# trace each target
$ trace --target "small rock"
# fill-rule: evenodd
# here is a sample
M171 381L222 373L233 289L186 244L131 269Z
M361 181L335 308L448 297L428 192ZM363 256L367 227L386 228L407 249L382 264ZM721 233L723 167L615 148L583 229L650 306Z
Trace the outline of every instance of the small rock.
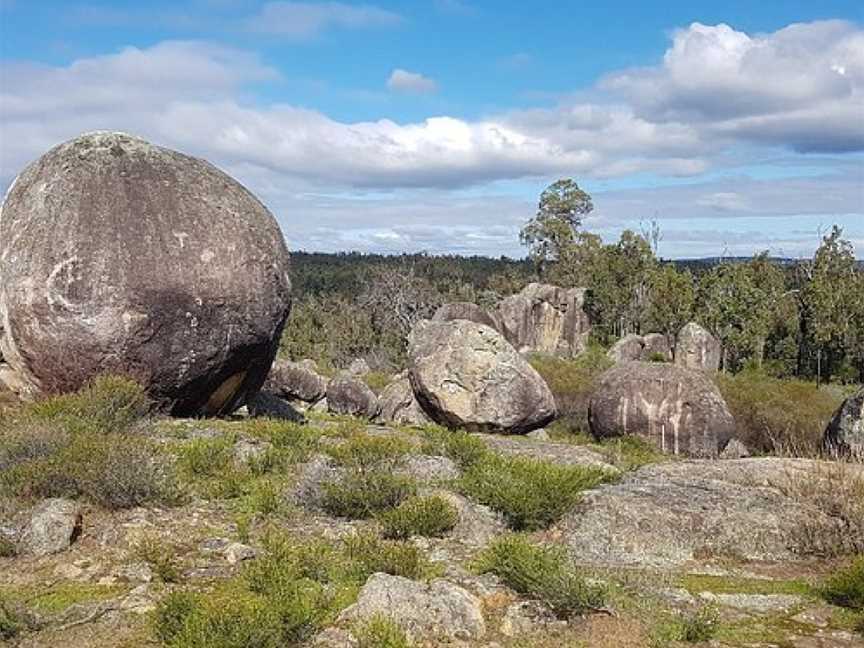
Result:
M305 360L298 363L278 358L272 365L263 389L287 400L297 400L312 404L324 397L326 391L327 379L318 374L316 364L311 360Z
M827 605L818 605L820 606L808 607L792 617L791 620L797 623L815 626L821 628L825 628L830 625L834 614L834 609Z
M541 429L534 430L525 435L529 438L540 441L550 441L549 435L545 428L539 428Z
M328 384L326 398L328 405L329 411L335 414L356 416L363 418L372 419L376 417L380 408L378 397L366 384L347 373L342 372Z
M226 559L229 564L236 564L239 562L252 559L257 556L257 550L247 545L237 542L235 542L228 545L223 552Z
M320 509L324 494L323 487L324 482L333 482L342 478L344 471L334 465L331 459L322 453L314 456L300 468L300 472L293 493L293 503L308 509Z
M235 466L239 468L246 467L249 463L257 460L264 456L271 447L271 444L257 439L247 439L243 438L236 442L233 449L233 457Z
M305 417L289 403L273 393L265 391L260 391L247 401L248 415L254 418L268 418L299 423L305 423Z
M29 521L22 533L19 542L19 551L28 555L41 556L61 552L68 548L81 533L83 517L80 505L72 501L58 498L54 498L43 501L34 508Z
M199 546L200 550L206 552L221 552L225 550L230 543L229 539L221 538L209 538L201 542Z
M412 640L447 639L481 639L486 631L480 600L466 590L448 581L438 578L429 583L420 583L401 577L376 572L367 581L360 592L357 602L342 612L339 617L339 621L351 621L367 619L376 614L384 614L394 619Z
M371 369L365 359L361 358L357 358L351 362L347 369L348 374L355 377L361 377L371 372Z
M802 600L799 596L778 594L742 594L738 593L726 594L718 594L710 592L702 592L697 596L705 601L750 612L762 613L787 611L801 604Z
M458 467L451 459L445 457L421 455L411 455L406 460L403 466L398 469L398 473L410 476L420 482L429 483L442 482L458 478L460 474Z
M351 633L343 629L334 627L330 627L323 630L312 639L309 644L310 648L353 648L359 644Z
M154 598L150 591L150 587L146 584L142 584L130 591L120 602L120 609L129 612L136 614L146 614L152 612L156 607Z
M514 637L534 632L539 629L557 623L566 626L566 622L558 621L549 609L537 601L524 601L511 604L505 614L500 627L500 632L507 637Z
M153 579L153 573L149 564L142 561L125 564L114 572L118 578L131 582L150 583Z
M86 579L85 571L81 568L74 564L66 563L61 563L55 567L53 571L54 575L63 580L77 580L82 578L82 576Z
M740 459L750 457L749 449L740 441L733 438L726 445L726 446L720 454L720 459Z

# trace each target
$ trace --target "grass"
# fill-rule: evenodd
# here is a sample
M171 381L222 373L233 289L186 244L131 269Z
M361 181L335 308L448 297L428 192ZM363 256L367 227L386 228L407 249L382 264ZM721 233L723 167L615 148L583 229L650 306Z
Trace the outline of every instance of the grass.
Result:
M717 374L715 380L736 422L736 435L752 452L778 454L792 456L816 456L820 452L825 428L843 399L843 391L827 388L817 388L813 382L773 378L757 370L746 370L734 375Z
M406 539L412 536L441 537L453 529L459 521L458 511L451 503L442 496L411 497L395 508L384 512L377 517L382 529L382 534L387 538Z
M550 433L554 431L570 434L588 433L588 404L599 377L603 372L614 364L606 355L606 349L597 345L591 345L576 358L571 360L539 355L532 356L529 361L546 382L553 394L559 413L559 419L548 428Z
M353 629L353 633L357 641L357 648L410 648L412 644L405 633L397 623L385 616L376 614L369 619L356 625Z
M218 584L208 592L173 591L159 603L153 617L153 633L162 644L176 648L274 648L300 644L322 628L333 623L339 612L354 601L360 588L371 573L379 571L410 577L425 577L433 572L416 547L407 543L386 541L371 535L353 536L340 543L331 543L319 540L304 542L280 533L272 533L264 538L265 554L246 564L240 574ZM368 636L390 641L397 636L378 623Z
M460 489L465 495L502 513L511 529L528 531L546 528L571 510L581 496L581 492L610 479L611 475L599 468L580 466L564 466L533 458L501 456L493 453L489 453L465 470L458 483Z
M59 581L45 585L19 586L6 586L0 587L0 600L4 599L9 602L20 603L39 615L52 616L63 612L72 605L89 602L103 601L115 597L123 590L116 586L70 581Z
M372 371L363 375L361 379L374 393L379 394L392 382L392 376L386 372Z
M720 629L718 610L713 606L708 605L691 612L683 612L658 623L653 630L651 643L659 648L668 646L670 642L701 643L709 641L715 637Z
M850 565L834 573L824 584L821 589L821 595L828 603L857 611L864 612L864 553L855 559Z
M450 430L436 425L428 425L421 430L424 442L420 450L425 454L432 455L445 456L454 461L460 468L464 469L469 467L487 455L489 451L486 445L482 440L463 431Z
M606 604L607 593L604 587L588 583L578 570L567 558L563 548L533 545L525 536L513 534L505 536L493 542L477 558L475 566L478 572L495 574L512 589L518 593L541 601L560 617L568 617L590 610L601 608Z

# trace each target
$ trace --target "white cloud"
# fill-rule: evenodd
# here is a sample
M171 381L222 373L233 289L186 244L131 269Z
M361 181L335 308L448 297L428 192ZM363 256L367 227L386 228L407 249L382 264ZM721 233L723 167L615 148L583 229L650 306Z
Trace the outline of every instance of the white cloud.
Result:
M677 122L696 125L706 134L760 143L786 146L802 152L862 150L864 142L864 32L852 23L836 20L791 25L774 33L751 36L723 24L708 26L697 23L676 32L660 66L628 70L610 75L603 83L604 87L623 96L639 116L657 123Z
M279 1L266 3L259 13L247 20L246 26L253 31L272 34L299 40L311 38L330 28L336 27L353 29L391 26L399 24L403 20L398 14L376 6L368 5L355 5L338 2L306 2Z
M420 73L412 72L402 69L397 68L392 71L387 81L387 85L388 89L399 92L404 92L422 94L427 94L436 92L438 88L437 82L430 78Z

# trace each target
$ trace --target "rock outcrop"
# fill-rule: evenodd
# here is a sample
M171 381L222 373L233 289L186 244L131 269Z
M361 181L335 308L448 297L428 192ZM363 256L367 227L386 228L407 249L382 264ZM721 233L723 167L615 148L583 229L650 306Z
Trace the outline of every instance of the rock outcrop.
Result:
M411 385L408 372L404 372L395 377L394 381L383 390L379 397L380 406L379 421L386 423L391 423L399 425L423 425L431 422L429 416L425 413L415 397Z
M855 538L842 516L835 517L813 500L795 494L802 484L811 492L832 468L831 464L804 459L754 458L723 461L684 461L648 466L626 476L620 481L585 493L579 504L560 524L563 537L575 560L594 564L637 565L644 567L668 567L682 565L690 561L729 558L754 561L792 561L816 555L830 547L856 551ZM848 470L857 472L858 479L864 479L864 466L849 466ZM824 487L834 490L835 485L829 480Z
M365 383L346 372L341 372L327 385L326 397L329 411L336 414L356 416L363 418L372 419L376 417L379 411L379 400L377 396Z
M671 362L673 358L671 344L666 336L658 333L652 333L644 336L629 334L615 342L606 354L615 363L637 361L652 361Z
M675 364L685 368L713 372L719 370L722 350L720 342L708 331L695 322L690 322L679 331L675 347Z
M278 359L273 363L263 388L287 400L297 400L307 403L314 403L320 400L325 396L327 387L327 379L317 373L312 361L294 362L282 359Z
M0 350L29 395L77 390L99 373L129 374L176 415L214 415L232 411L260 388L269 370L291 304L287 249L275 219L248 190L209 163L121 133L90 133L55 147L27 167L13 183L0 210L0 319L3 323Z
M342 612L339 617L341 622L362 621L378 614L391 618L402 627L412 641L445 640L480 640L486 633L481 601L467 590L441 578L433 580L428 584L416 582L406 578L375 572L361 589L356 603Z
M468 320L479 324L483 324L500 332L501 329L500 324L490 313L480 306L471 302L454 302L441 305L431 319L437 321Z
M601 375L597 387L589 402L589 422L592 434L599 439L629 435L639 436L651 442L664 452L693 457L716 457L734 435L735 429L734 420L719 390L702 372L662 363L629 362L616 365Z
M833 456L851 456L864 459L864 387L855 394L846 399L834 415L825 432L823 445L826 451Z
M583 308L586 290L581 288L566 289L548 284L531 283L518 294L503 299L492 314L493 319L500 323L500 332L521 353L535 352L563 357L574 357L584 350L590 331L589 319Z
M425 412L436 422L451 427L478 431L525 433L548 424L556 414L554 399L547 385L540 376L501 335L489 327L464 320L448 321L422 321L409 335L410 380L416 397Z

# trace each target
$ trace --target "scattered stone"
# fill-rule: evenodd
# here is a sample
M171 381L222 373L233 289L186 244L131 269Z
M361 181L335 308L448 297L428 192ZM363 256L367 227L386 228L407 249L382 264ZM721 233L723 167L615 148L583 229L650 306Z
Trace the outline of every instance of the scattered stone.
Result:
M129 582L150 583L153 579L153 573L149 564L141 561L125 564L115 571L115 576L120 579Z
M531 283L518 294L502 299L491 318L500 323L499 329L505 338L521 353L540 353L564 357L574 357L585 349L591 328L589 318L583 309L586 291L582 288L567 289L547 284Z
M465 320L488 326L500 332L501 330L501 325L494 317L483 308L471 302L455 302L441 305L431 319L435 321L444 321Z
M336 414L356 416L363 418L372 419L376 417L379 411L379 400L375 393L363 382L344 372L338 375L328 384L326 397L329 411Z
M464 320L448 321L421 321L409 335L410 378L417 400L434 421L447 426L471 430L522 434L548 424L556 414L554 399L547 385L540 376L501 335L489 327Z
M545 428L539 428L541 429L534 430L525 435L529 438L539 441L550 441L549 435Z
M247 545L238 542L234 542L225 547L223 553L225 558L229 564L236 564L242 561L253 559L257 556L257 550Z
M384 389L379 398L381 404L380 413L378 418L379 422L401 425L411 425L420 426L430 423L431 419L425 413L415 397L407 371L397 375L393 382Z
M280 228L270 212L244 187L209 163L118 132L94 132L56 146L26 168L13 183L3 203L0 227L0 274L3 278L0 306L4 321L0 349L29 395L74 391L99 374L126 374L138 379L156 400L177 416L217 415L233 411L263 382L272 362L291 305L288 254Z
M499 630L506 637L516 637L536 632L540 630L548 630L555 625L562 627L567 626L566 621L557 619L547 607L536 601L522 601L511 604L506 611Z
M573 512L567 515L560 525L563 537L575 560L583 563L667 568L714 558L773 562L801 560L826 548L845 549L849 531L843 519L832 516L813 503L788 494L784 484L818 480L830 464L814 460L771 458L766 457L723 461L683 461L647 466L625 476L617 483L604 485L585 493ZM864 478L864 466L849 466L853 474Z
M272 365L263 389L271 392L287 400L297 400L309 403L317 402L326 395L327 379L317 373L317 367L313 361L307 360L297 363L283 359L277 359Z
M722 350L720 342L709 332L695 322L690 322L679 331L675 348L675 364L685 368L710 372L714 372L719 369Z
M248 416L255 418L261 417L293 422L296 423L305 423L305 417L299 412L289 403L276 395L270 392L262 390L247 400Z
M720 459L740 459L750 457L750 453L746 446L739 440L733 438L728 442L723 450L720 454Z
M855 394L846 399L834 415L825 432L823 443L825 450L832 456L850 456L864 459L864 387Z
M83 518L81 506L76 502L59 498L51 498L43 501L36 506L31 513L29 521L24 528L19 539L19 553L37 556L43 556L64 551L70 546L81 533Z
M438 578L427 584L413 581L406 578L375 572L361 589L356 603L342 612L339 617L340 621L366 620L376 614L386 615L398 623L412 640L448 639L475 640L482 638L486 631L480 600L466 590L446 580Z
M630 362L616 365L602 374L597 387L589 402L589 423L592 434L599 439L630 435L638 436L650 442L665 453L695 457L716 457L734 435L735 422L718 388L704 373L669 364Z

